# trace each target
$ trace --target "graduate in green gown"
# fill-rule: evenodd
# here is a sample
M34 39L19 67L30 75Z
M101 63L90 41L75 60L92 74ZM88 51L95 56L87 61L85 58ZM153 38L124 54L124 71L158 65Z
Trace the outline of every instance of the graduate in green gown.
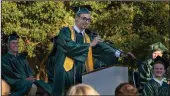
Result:
M56 36L51 39L49 40L53 43L53 47L47 59L47 64L46 62L47 65L46 66L48 77L48 83L52 88L53 84L54 80L53 81L54 77L54 69L56 62L55 60L57 59L55 59L57 56L56 52L57 54L57 43L56 45L57 36ZM106 64L105 64L97 59L94 59L94 69L97 69L102 67L106 67L108 65ZM115 60L117 59L116 57ZM116 65L116 60L115 63Z
M2 78L10 85L11 89L11 96L22 96L26 95L31 96L35 96L38 89L40 89L44 91L45 92L44 96L45 95L51 94L52 89L48 84L41 80L37 80L34 78L34 74L30 67L29 66L28 62L26 58L26 54L18 53L18 40L19 36L15 33L12 33L8 38L7 43L8 49L8 53L7 53L2 57L1 66Z
M94 62L93 58L97 59L104 63L105 64L114 64L116 59L121 56L125 56L125 54L121 53L122 52L114 48L103 42L102 41L100 37L93 37L95 36L91 32L87 32L86 29L89 25L91 21L90 11L88 10L92 9L87 4L86 6L74 7L76 13L75 22L74 26L65 27L60 30L56 43L57 43L57 53L56 57L54 61L56 62L54 70L54 77L53 92L52 96L59 96L64 95L69 88L73 85L78 83L82 83L82 73L85 72L93 71L94 69Z
M139 64L139 68L140 80L140 89L139 87L141 93L142 92L143 87L146 82L152 79L153 76L151 71L153 62L154 60L157 56L161 56L162 57L163 56L163 52L167 51L168 49L160 42L156 42L158 43L155 43L151 45L150 45L152 53L151 55L153 55L149 57L144 61L141 63L143 64Z
M158 55L154 61L153 70L153 76L154 74L153 78L146 83L145 84L143 90L143 94L141 95L146 96L170 96L170 88L168 84L163 80L163 77L168 66L169 66L169 62L163 58L159 56Z

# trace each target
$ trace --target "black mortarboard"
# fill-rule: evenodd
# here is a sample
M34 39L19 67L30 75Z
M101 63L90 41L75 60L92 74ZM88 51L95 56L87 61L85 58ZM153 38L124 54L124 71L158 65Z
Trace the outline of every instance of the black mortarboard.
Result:
M77 16L80 16L80 14L90 14L90 11L92 11L92 9L90 5L82 5L78 6L71 6L72 10L76 13Z
M169 66L170 64L170 63L167 59L163 58L164 57L157 56L154 60L154 64L152 65L159 63L163 64L166 70Z
M8 36L7 41L8 42L10 42L12 40L17 40L21 37L18 36L16 32L14 32Z

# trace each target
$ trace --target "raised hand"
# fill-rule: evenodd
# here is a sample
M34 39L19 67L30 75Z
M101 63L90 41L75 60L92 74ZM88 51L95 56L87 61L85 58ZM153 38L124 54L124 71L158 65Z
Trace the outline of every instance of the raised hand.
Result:
M91 43L90 42L90 46L94 46L99 42L103 42L101 38L99 37L95 37Z
M130 52L129 52L126 54L134 59L136 59L136 57Z

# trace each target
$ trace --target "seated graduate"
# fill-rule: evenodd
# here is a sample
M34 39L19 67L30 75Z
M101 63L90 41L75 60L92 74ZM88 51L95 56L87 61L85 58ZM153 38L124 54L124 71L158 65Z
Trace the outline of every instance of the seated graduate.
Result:
M163 79L165 72L169 65L169 62L165 59L159 56L158 55L154 61L153 70L153 75L154 77L145 84L143 90L143 94L141 95L146 96L170 96L170 89L168 85Z
M1 66L2 78L10 85L11 89L11 95L14 96L22 96L26 95L31 96L36 96L36 94L37 90L41 89L44 93L44 95L52 94L51 93L52 88L48 85L48 84L41 80L37 80L34 78L34 74L30 67L29 66L28 62L26 58L26 54L18 53L18 42L19 37L16 33L12 33L12 34L8 36L7 41L8 52L2 57Z
M115 58L122 57L126 55L119 50L115 48L113 48L107 44L103 42L99 36L95 36L90 32L85 31L90 24L91 22L90 10L92 10L90 6L86 5L86 6L73 7L74 11L76 12L75 21L75 25L62 28L59 33L56 43L57 43L57 51L55 59L56 62L54 70L54 77L53 96L60 96L65 94L70 87L71 86L80 83L82 83L82 73L87 72L93 71L94 69L94 58L99 60L105 64L115 64Z
M145 59L142 63L143 64L139 64L140 69L139 67L140 79L140 89L139 87L140 91L141 92L142 92L144 84L148 81L152 79L153 75L152 74L152 67L153 69L152 64L154 63L154 59L158 56L162 57L164 52L168 50L161 42L156 42L158 43L154 43L150 45L150 53L149 51L150 55L150 56Z

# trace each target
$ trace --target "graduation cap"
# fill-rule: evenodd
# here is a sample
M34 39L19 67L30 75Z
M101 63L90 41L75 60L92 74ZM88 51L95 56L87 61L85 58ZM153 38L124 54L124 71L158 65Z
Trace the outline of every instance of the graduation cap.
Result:
M18 40L20 38L16 32L14 32L8 36L6 40L6 42L10 42L12 40Z
M92 11L92 9L90 5L83 5L79 6L71 6L72 10L76 13L77 16L80 16L80 14L90 14L90 11Z
M158 43L155 43L151 45L150 46L152 51L158 51L158 50L163 52L169 50L160 42L156 42Z
M163 64L166 70L169 66L170 64L170 62L169 61L162 57L158 56L154 59L154 64L152 65L159 63Z

